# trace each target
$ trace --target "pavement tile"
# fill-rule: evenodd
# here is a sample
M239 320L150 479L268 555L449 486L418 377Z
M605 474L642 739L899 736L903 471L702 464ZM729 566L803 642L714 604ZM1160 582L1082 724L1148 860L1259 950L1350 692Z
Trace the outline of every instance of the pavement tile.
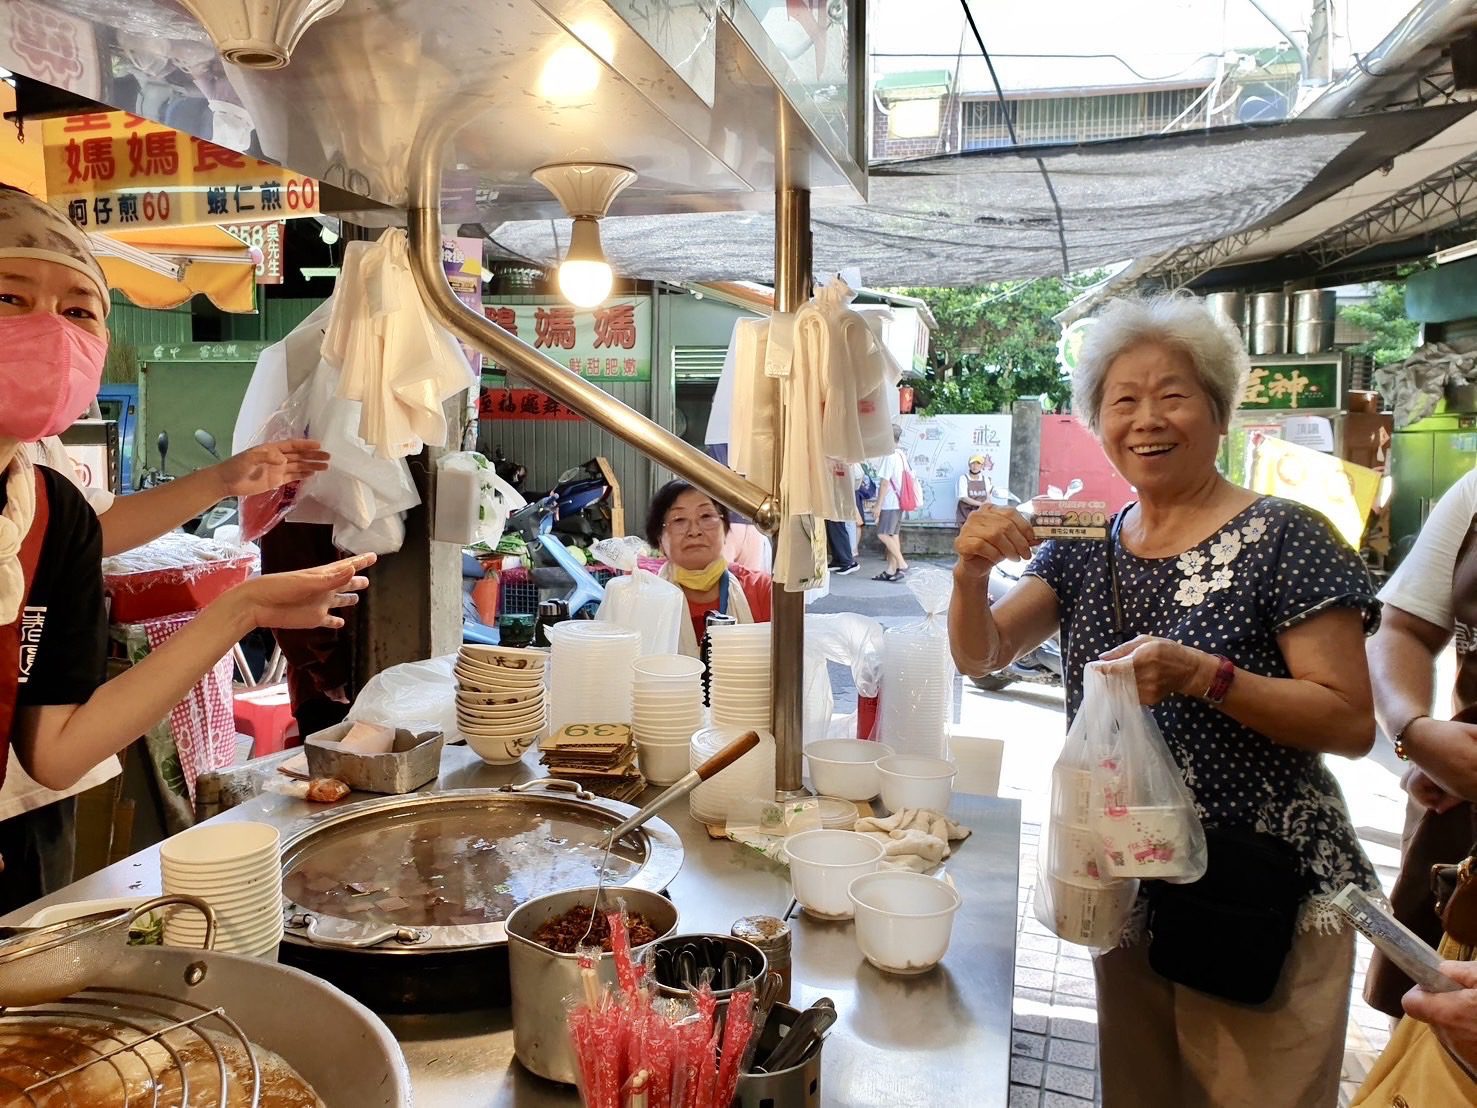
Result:
M1042 950L1021 949L1017 951L1016 960L1017 967L1032 968L1050 970L1057 968L1058 959L1054 953Z
M1069 1039L1087 1043L1096 1043L1098 1035L1097 1024L1087 1020L1053 1016L1050 1022L1050 1034L1055 1039Z
M1029 1058L1013 1057L1010 1062L1010 1078L1012 1082L1036 1086L1040 1088L1043 1078L1043 1063Z
M1045 1014L1022 1011L1017 1005L1012 1014L1012 1025L1015 1030L1036 1034L1043 1035L1048 1031L1049 1019Z
M1053 1039L1049 1040L1047 1051L1047 1060L1052 1063L1058 1063L1072 1066L1077 1068L1095 1072L1097 1063L1097 1052L1094 1044L1066 1039Z
M1057 993L1075 998L1091 1000L1095 998L1095 980L1064 974L1058 974L1056 978L1055 989Z
M1030 933L1018 935L1017 943L1018 949L1024 949L1049 952L1055 954L1061 942L1054 936L1042 936Z
M1015 983L1018 988L1026 988L1048 990L1053 987L1053 972L1049 969L1040 969L1027 966L1023 967L1018 965L1015 976Z
M1053 1091L1043 1093L1040 1108L1094 1108L1094 1101L1090 1098L1081 1098Z
M1045 1089L1061 1093L1091 1101L1095 1093L1096 1081L1096 1072L1047 1063L1044 1085Z
M1012 1037L1012 1054L1016 1056L1039 1060L1045 1058L1047 1047L1047 1039L1045 1035L1016 1031Z
M1054 999L1051 992L1030 988L1024 988L1017 986L1014 991L1015 999L1032 1001L1050 1007Z
M1008 1108L1039 1108L1041 1094L1039 1088L1025 1085L1010 1085Z
M1056 967L1058 972L1091 979L1094 975L1093 967L1090 960L1061 956L1058 961Z

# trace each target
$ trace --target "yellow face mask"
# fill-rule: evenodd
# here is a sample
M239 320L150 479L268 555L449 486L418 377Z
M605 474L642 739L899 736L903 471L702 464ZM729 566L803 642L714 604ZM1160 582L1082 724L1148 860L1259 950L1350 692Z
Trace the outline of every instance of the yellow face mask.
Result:
M678 586L693 592L707 592L715 588L727 569L727 562L719 557L704 568L695 570L682 568L674 566L673 580Z

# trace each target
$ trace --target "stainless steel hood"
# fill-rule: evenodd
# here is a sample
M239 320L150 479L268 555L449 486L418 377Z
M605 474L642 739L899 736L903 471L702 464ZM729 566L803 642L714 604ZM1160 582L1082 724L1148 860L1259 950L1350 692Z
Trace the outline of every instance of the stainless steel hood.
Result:
M0 66L275 162L396 210L412 203L413 160L439 122L465 119L444 159L443 221L495 225L506 220L560 217L559 205L529 174L544 163L607 160L632 166L640 179L615 202L613 215L772 208L780 100L787 97L805 124L793 131L794 186L811 188L817 204L864 201L863 3L801 4L815 41L775 33L788 5L770 0L613 0L352 0L307 31L283 70L250 70L223 62L199 24L171 0L8 0L0 9ZM192 96L211 105L192 114L178 107Z

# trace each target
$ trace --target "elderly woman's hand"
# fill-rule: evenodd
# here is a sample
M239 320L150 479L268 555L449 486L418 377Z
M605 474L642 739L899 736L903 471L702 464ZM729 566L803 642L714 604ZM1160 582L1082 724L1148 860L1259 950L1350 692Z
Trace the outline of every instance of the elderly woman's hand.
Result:
M1171 695L1201 696L1209 689L1216 675L1218 661L1214 656L1172 640L1146 635L1141 635L1127 643L1101 655L1099 660L1107 662L1131 657L1141 705L1154 706Z
M959 561L955 571L972 578L987 578L991 568L1000 562L1013 559L1030 560L1032 545L1037 541L1030 524L1014 509L997 507L986 504L969 515L954 545Z
M1453 992L1430 993L1418 986L1407 992L1402 999L1404 1010L1413 1018L1431 1025L1444 1045L1469 1068L1477 1068L1477 963L1469 961L1457 962L1445 961L1439 968L1442 973L1464 988Z

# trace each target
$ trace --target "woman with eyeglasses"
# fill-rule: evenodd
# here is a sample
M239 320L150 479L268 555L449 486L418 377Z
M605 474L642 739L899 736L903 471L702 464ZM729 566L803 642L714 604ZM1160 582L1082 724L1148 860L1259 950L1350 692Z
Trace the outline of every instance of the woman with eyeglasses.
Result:
M687 656L698 657L708 613L714 611L735 617L739 623L768 622L771 617L771 575L726 561L722 553L730 521L728 509L683 480L672 480L658 490L651 502L646 525L647 541L662 552L667 562L659 575L681 587L686 597L690 619L682 623L679 650Z

